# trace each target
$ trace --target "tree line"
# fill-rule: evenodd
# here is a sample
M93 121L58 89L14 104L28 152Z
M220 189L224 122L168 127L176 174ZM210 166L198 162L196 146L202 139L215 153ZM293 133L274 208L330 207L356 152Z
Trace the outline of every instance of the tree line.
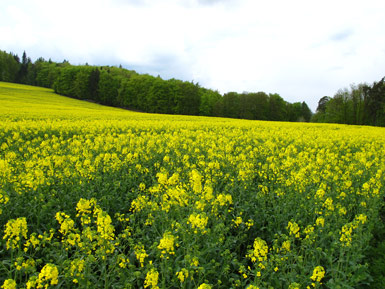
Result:
M212 116L260 120L293 121L310 121L312 113L305 102L288 103L280 95L262 92L246 92L242 93L232 92L221 94L217 91L202 87L197 83L173 79L166 80L146 74L140 74L132 70L128 70L121 67L107 66L72 65L67 61L58 63L40 58L33 62L24 52L21 60L17 55L0 50L0 81L14 82L50 88L59 94L79 99L90 100L106 105L153 113Z
M356 85L352 85L348 88L340 89L333 97L325 96L319 100L316 112L312 118L312 122L340 123L343 124L364 125L381 126L385 126L385 77L379 81L375 82L371 85L363 83Z

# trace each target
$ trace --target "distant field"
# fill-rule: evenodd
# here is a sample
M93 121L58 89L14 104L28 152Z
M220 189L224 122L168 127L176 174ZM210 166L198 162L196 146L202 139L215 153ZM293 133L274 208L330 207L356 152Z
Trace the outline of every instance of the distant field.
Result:
M85 101L81 101L55 94L52 89L43 88L4 82L0 82L1 112L3 117L9 117L13 118L21 116L25 116L31 119L66 118L79 118L86 117L91 118L109 115L111 117L127 117L127 112L121 109L108 107Z
M371 278L365 255L374 231L381 223L380 212L384 195L385 149L385 128L321 124L270 122L138 113L59 96L47 89L0 82L0 284L7 288L85 288L363 288Z

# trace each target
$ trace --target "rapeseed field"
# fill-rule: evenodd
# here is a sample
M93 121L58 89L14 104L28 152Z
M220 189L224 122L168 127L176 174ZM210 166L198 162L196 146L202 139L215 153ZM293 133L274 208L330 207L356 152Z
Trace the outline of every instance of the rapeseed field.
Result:
M191 289L228 288L358 288L371 280L364 256L374 229L379 220L384 194L385 150L385 128L320 124L268 122L199 117L146 114L102 106L55 95L51 90L0 82L0 280L1 288L187 288Z

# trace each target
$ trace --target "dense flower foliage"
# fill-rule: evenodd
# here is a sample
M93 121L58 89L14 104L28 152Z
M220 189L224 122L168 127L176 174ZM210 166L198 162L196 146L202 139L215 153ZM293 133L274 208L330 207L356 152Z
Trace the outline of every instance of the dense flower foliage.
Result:
M312 124L264 122L135 113L59 97L43 90L39 99L23 95L23 86L9 85L0 92L0 170L0 260L0 283L3 288L131 288L276 288L357 288L369 278L363 256L378 218L384 191L385 130L381 128ZM18 101L32 104L18 107Z

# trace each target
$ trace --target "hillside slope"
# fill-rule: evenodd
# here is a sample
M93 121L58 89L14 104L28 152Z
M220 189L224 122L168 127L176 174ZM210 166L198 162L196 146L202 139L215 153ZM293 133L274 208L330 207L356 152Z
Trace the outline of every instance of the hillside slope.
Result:
M9 117L12 118L24 116L30 118L62 118L97 117L109 115L111 117L127 117L138 113L126 111L122 109L105 106L90 102L75 99L63 96L57 94L51 89L19 84L0 82L0 100L1 104L0 109L1 117L5 118Z

